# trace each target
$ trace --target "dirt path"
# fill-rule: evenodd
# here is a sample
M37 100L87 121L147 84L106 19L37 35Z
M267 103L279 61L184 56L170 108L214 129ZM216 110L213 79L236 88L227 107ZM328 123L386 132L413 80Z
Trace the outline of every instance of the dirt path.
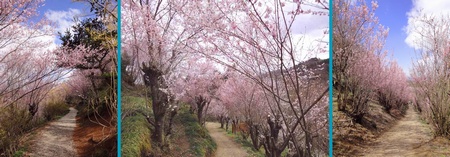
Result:
M233 141L230 137L227 137L226 133L222 128L221 130L220 125L219 123L215 123L207 122L206 125L206 129L209 131L210 135L217 144L216 157L243 157L248 156L247 152L239 145Z
M31 147L30 151L29 156L44 157L50 157L65 156L69 157L72 156L76 156L76 152L74 148L73 141L73 132L76 126L76 121L75 117L77 113L77 110L71 107L70 112L60 119L56 121L52 122L44 128L38 132L37 137Z
M406 116L402 119L394 126L389 130L379 137L376 141L374 146L370 146L363 154L366 156L375 157L384 157L393 156L397 157L404 156L424 156L417 154L423 153L416 148L428 141L432 140L432 133L429 127L425 124L419 119L419 115L413 110L413 107L409 107L407 111Z

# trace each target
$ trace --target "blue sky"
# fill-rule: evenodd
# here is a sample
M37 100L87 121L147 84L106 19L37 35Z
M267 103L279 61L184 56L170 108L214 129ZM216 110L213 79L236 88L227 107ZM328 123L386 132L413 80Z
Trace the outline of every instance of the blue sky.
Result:
M54 24L55 33L54 40L56 44L60 44L62 42L58 38L56 32L64 32L76 23L73 22L74 17L79 17L81 18L87 15L91 15L93 14L88 12L90 12L90 5L84 2L72 2L72 0L44 0L44 6L38 7L39 18L45 17L49 20Z
M388 51L403 69L405 73L409 76L413 64L411 63L421 59L416 53L414 48L420 49L420 46L413 41L419 40L414 28L418 23L414 22L415 17L425 14L430 15L443 15L450 14L450 0L383 0L378 0L378 8L374 14L379 18L379 22L390 29L384 49ZM366 0L369 5L372 0Z
M62 11L66 11L70 8L82 10L84 9L87 11L89 11L89 5L79 2L72 2L72 0L45 0L44 2L44 6L41 7L37 10L41 13L39 14L44 14L45 12L49 10Z
M409 77L409 71L411 68L413 59L417 59L413 48L408 45L405 41L407 34L405 28L408 24L408 18L407 13L412 9L413 5L411 0L378 0L378 8L374 14L379 18L379 23L384 26L389 28L389 32L384 49L388 51L390 55L396 60L403 69L403 70ZM370 4L370 1L367 2Z

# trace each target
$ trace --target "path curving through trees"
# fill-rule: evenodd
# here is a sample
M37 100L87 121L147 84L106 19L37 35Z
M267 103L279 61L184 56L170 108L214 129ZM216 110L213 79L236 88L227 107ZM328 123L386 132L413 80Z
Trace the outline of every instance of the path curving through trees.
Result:
M421 156L416 148L429 141L433 138L431 130L429 126L421 121L417 112L414 111L412 106L410 106L406 113L406 116L397 122L394 126L384 133L376 140L374 145L369 147L363 152L364 156L371 157L379 157L381 156L386 157L390 156L394 157L403 156Z
M69 113L64 116L60 119L49 124L43 129L38 131L37 136L30 148L30 152L29 156L34 156L38 157L47 156L65 156L69 157L77 155L74 147L73 138L72 138L74 130L76 126L76 120L77 110L71 107Z
M226 132L222 129L220 128L220 124L218 123L206 122L206 128L209 132L210 135L216 143L217 144L216 157L228 157L226 156L233 157L244 157L248 156L248 154L240 145L236 143L229 137L227 137Z

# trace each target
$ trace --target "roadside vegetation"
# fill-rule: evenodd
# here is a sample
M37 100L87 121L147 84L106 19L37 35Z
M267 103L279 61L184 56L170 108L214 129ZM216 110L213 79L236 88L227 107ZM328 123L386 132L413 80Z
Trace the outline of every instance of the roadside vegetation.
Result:
M80 123L88 121L94 123L98 126L105 127L109 132L100 137L95 137L94 141L100 143L114 139L116 132L116 121L115 117L117 104L116 99L116 61L117 33L116 24L117 20L115 11L117 7L116 0L97 1L83 0L77 1L77 3L86 3L90 8L91 13L89 17L76 19L75 25L70 27L74 31L56 32L46 16L42 16L37 10L46 3L42 0L20 0L1 2L0 32L1 36L0 41L0 96L3 100L0 104L0 156L23 156L27 150L19 146L29 145L21 139L26 135L31 134L38 128L42 127L48 122L59 119L69 111L69 107L78 108ZM52 39L57 37L61 43L57 45L52 41L43 39ZM108 149L114 151L115 147L109 147ZM82 143L88 144L88 139Z
M145 105L150 105L146 99L136 95L130 94L135 92L124 92L125 97L122 97L123 111L122 118L123 116L122 143L122 156L148 156L152 154L156 154L172 156L197 156L201 157L206 156L212 156L216 148L216 145L209 135L206 129L199 125L197 118L193 113L189 112L188 105L182 105L173 121L173 126L172 140L168 150L161 150L154 147L153 143L149 137L151 137L151 125L148 124L146 116L142 113L151 114L150 108Z
M196 156L212 156L214 146L205 128L206 117L213 117L234 130L243 125L247 126L253 149L263 150L266 157L295 156L324 156L328 154L328 82L326 61L314 57L328 52L327 43L328 27L316 29L320 35L315 36L311 43L301 40L306 34L299 33L295 25L302 22L303 17L310 16L327 19L328 14L328 1L287 1L283 0L269 1L250 1L230 0L222 2L206 1L149 1L123 0L122 5L122 33L127 35L122 36L122 79L129 91L139 91L132 94L142 98L146 106L133 108L134 104L123 104L124 124L129 116L145 117L151 136L136 143L146 143L149 137L152 152L145 152L152 156L163 156L170 152L177 152L173 141L187 141ZM180 128L177 128L178 119L187 124L184 128L187 139L182 139ZM140 150L143 146L137 148L127 148L127 150ZM129 137L129 132L123 132L124 137ZM138 119L135 123L141 123L143 119ZM198 145L205 148L192 147Z
M338 0L333 2L333 106L333 155L340 156L349 156L366 153L360 151L365 147L371 147L374 141L387 130L388 130L404 117L408 108L414 108L431 127L435 138L449 138L448 134L450 130L449 123L450 111L448 95L450 81L448 73L448 54L450 40L448 27L450 22L445 18L435 15L421 14L420 10L412 22L416 25L414 29L408 28L408 31L417 33L421 38L417 42L416 53L421 57L413 63L413 69L409 78L402 70L395 60L388 58L390 52L383 50L389 29L380 24L374 13L378 6L377 2L373 1L369 5L367 1Z

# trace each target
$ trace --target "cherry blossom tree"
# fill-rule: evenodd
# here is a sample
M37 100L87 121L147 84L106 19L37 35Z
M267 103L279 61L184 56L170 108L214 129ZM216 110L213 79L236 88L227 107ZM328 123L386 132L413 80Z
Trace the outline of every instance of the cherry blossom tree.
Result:
M3 100L1 106L8 106L23 100L26 96L28 98L29 110L33 116L39 107L37 106L42 98L44 92L41 88L52 83L62 77L61 70L57 69L55 65L54 58L49 51L52 51L49 47L52 41L48 40L50 38L52 30L47 25L48 23L44 20L40 20L36 22L30 22L36 15L36 9L42 5L42 1L26 0L10 1L0 3L2 10L0 13L0 64L0 87L1 85L0 94ZM37 53L41 56L36 56Z
M356 122L361 123L362 117L366 114L369 98L374 96L373 92L377 90L377 84L380 84L380 81L385 79L383 71L386 53L383 49L384 44L389 30L378 24L378 20L374 13L378 6L376 2L372 1L370 9L364 0L354 2L346 0L339 0L334 2L333 7L333 87L336 91L338 109L348 113ZM350 108L346 107L348 103Z
M328 91L327 86L315 86L322 89L317 96L302 90L313 84L309 79L311 74L300 76L302 68L293 68L300 63L301 53L297 51L297 41L293 41L292 24L300 14L328 15L328 7L320 7L322 3L328 5L328 1L315 1L308 4L316 4L323 10L306 10L302 4L309 2L265 1L226 1L221 3L211 2L200 2L192 4L198 6L210 6L205 8L193 7L188 13L200 16L185 17L192 22L204 20L195 24L200 28L204 28L207 33L201 34L200 45L188 45L195 51L216 62L236 71L251 80L262 89L264 98L269 105L270 117L265 119L264 140L264 146L267 156L280 156L281 152L288 146L289 142L294 142L293 154L311 156L316 148L312 148L311 130L306 127L307 123L305 116L313 108L317 106L320 100L326 99L325 95ZM298 141L292 137L303 134L302 140ZM321 52L320 46L312 52ZM287 6L295 9L289 10ZM326 121L325 117L322 121ZM278 138L282 133L282 137Z
M63 69L73 70L71 78L67 81L73 91L67 96L68 100L73 100L71 102L81 106L86 109L80 115L94 123L103 127L108 127L110 131L102 137L102 142L110 139L114 139L117 132L117 116L112 116L117 114L117 44L117 1L104 0L100 1L96 0L90 1L79 0L91 4L91 10L95 15L83 19L72 26L72 31L58 32L63 44L54 51L58 66Z
M412 92L409 86L407 78L405 74L396 62L391 62L385 69L386 79L378 85L378 90L379 89L377 94L378 98L378 102L382 105L387 112L391 112L393 110L405 111L408 104L413 98L410 94Z
M38 118L39 105L42 105L44 99L50 91L67 72L63 71L56 66L55 58L51 52L54 47L52 37L52 29L48 22L44 19L37 18L37 8L41 6L43 1L39 0L18 0L16 1L0 1L0 9L0 95L1 99L0 104L0 121L0 154L11 156L16 152L20 138L24 132L32 128L33 120Z
M418 61L413 66L413 71L411 75L413 79L414 88L417 98L417 102L425 115L434 127L434 132L436 136L450 137L450 125L449 121L450 117L450 109L449 105L450 99L450 59L449 54L450 41L449 30L450 22L448 16L440 15L442 16L434 15L420 14L414 18L414 29L409 31L415 32L418 38L415 42L419 48L416 49L420 57Z
M177 96L180 100L188 103L192 105L192 111L196 111L197 117L200 124L204 126L204 115L206 115L209 107L212 100L217 99L217 91L225 78L220 73L214 66L211 62L192 61L187 66L183 68L183 71L187 71L186 76L176 76L183 78L178 80L176 87L179 88L181 95Z
M174 97L169 88L174 81L172 79L173 71L182 60L187 53L186 44L193 39L199 30L194 30L184 25L180 15L184 10L189 10L184 5L189 1L164 1L160 0L156 1L126 0L122 2L122 30L123 34L122 39L123 51L133 58L132 67L136 67L131 69L141 79L135 80L139 83L144 83L149 92L148 98L152 100L152 106L153 116L147 118L152 127L152 139L160 149L167 146L167 136L170 135L170 128L166 129L168 116L172 116L177 111L172 109Z
M302 61L302 54L299 50L298 42L292 33L292 25L299 15L309 14L316 16L328 16L328 1L229 1L218 2L206 1L149 1L127 0L122 3L122 15L123 49L132 59L132 68L125 68L142 77L135 82L145 84L150 94L154 116L148 118L153 128L152 138L160 147L165 145L165 136L163 132L170 106L173 106L173 100L177 98L173 88L180 65L187 64L184 59L194 54L198 54L240 74L252 82L260 92L256 92L267 106L269 111L261 121L265 124L261 134L265 136L263 141L267 156L280 156L282 151L292 142L294 146L290 149L293 154L304 155L322 154L326 152L327 148L314 145L312 129L307 127L306 115L317 108L322 111L327 105L321 102L327 100L325 95L328 91L326 83L310 81L313 77L314 73L302 71L305 68L294 68ZM311 54L327 51L322 44L311 49ZM230 114L235 114L234 109L221 102ZM325 124L328 118L320 117ZM305 90L311 88L318 88L318 90Z
M260 136L262 136L262 127L265 123L265 119L270 112L268 104L265 100L263 92L259 86L246 77L245 77L240 74L230 71L226 72L226 82L222 85L218 91L219 95L218 95L221 105L230 112L226 116L234 117L237 119L241 119L249 128L248 132L252 141L253 147L254 149L259 150L262 145ZM242 134L245 138L247 134ZM236 127L237 123L233 125Z

